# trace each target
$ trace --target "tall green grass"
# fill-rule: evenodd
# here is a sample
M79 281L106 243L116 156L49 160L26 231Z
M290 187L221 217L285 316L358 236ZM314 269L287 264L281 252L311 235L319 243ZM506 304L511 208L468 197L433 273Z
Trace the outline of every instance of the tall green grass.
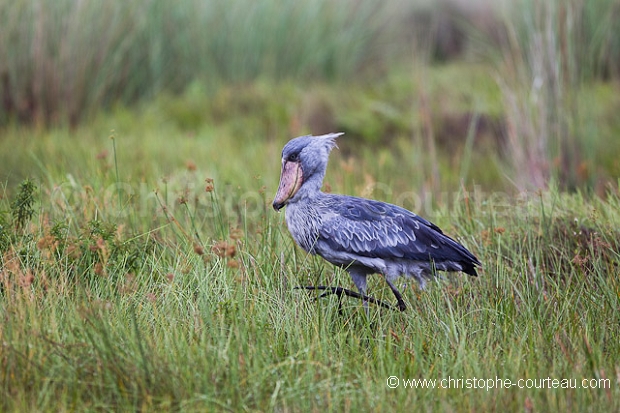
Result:
M48 0L5 2L0 5L0 70L3 106L0 110L0 122L5 123L12 118L42 124L70 121L73 125L86 115L116 103L132 103L137 100L154 96L163 91L180 92L196 79L217 87L222 82L242 82L262 77L273 78L345 78L363 69L366 64L385 65L395 51L395 44L386 40L388 23L393 11L393 2L379 5L369 1L318 1L314 2L276 1L255 2L242 0L230 2L188 0L174 3L163 1L131 1L82 2L74 0L49 1Z
M351 287L348 275L315 257L309 257L293 244L282 217L269 207L278 179L281 138L265 143L249 137L226 136L225 129L201 128L192 135L164 121L152 123L152 115L132 116L120 112L117 118L100 119L96 125L49 133L19 129L7 143L32 177L31 183L6 183L0 201L0 409L4 411L46 410L342 410L346 411L410 409L467 411L474 410L613 410L618 408L620 339L618 264L620 259L620 195L611 189L605 199L579 194L564 194L554 188L536 193L487 192L467 185L436 202L407 204L418 165L391 159L386 152L366 151L342 138L341 150L333 153L327 179L332 191L377 197L411 207L460 240L482 260L484 267L477 279L452 274L421 291L412 283L399 282L409 308L404 314L372 307L368 320L358 300L317 299L294 286L323 283ZM474 380L527 380L570 379L581 388L583 378L608 388L584 389L491 388L424 389L387 388L389 378L445 380ZM369 290L378 299L393 300L380 275L371 278ZM104 124L118 124L113 143ZM413 141L399 143L405 153L414 153ZM353 154L355 162L347 161L346 150Z

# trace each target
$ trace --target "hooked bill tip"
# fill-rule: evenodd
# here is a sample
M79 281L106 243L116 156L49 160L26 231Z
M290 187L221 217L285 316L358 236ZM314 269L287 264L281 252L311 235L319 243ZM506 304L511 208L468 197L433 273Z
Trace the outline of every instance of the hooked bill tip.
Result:
M274 202L272 205L273 209L278 212L283 208L285 204L284 203Z

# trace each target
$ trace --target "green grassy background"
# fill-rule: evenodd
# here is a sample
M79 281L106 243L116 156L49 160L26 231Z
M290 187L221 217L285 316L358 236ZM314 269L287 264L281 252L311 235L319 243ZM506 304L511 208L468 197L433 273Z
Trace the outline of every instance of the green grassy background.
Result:
M619 97L620 30L616 30L618 5L611 0L558 2L475 3L386 1L250 2L82 2L66 1L5 2L0 5L0 309L0 411L319 411L443 410L448 411L613 411L620 408L620 290ZM282 217L269 207L278 182L280 149L291 136L345 131L331 157L324 188L333 192L370 197L402 205L433 221L475 253L484 264L479 278L449 275L422 291L412 282L398 282L409 308L404 314L372 307L368 320L357 300L318 299L293 287L311 284L352 286L347 274L295 247ZM390 375L405 379L573 379L579 388L585 378L607 388L590 389L408 389L387 387ZM368 291L380 300L394 299L380 276L372 277Z

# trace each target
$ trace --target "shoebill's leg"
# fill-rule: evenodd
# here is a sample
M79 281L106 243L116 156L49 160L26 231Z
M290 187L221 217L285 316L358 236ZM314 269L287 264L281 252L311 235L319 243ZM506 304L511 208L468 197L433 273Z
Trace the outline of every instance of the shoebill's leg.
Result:
M398 290L393 284L390 280L386 275L385 280L386 282L392 291L396 298L398 303L398 308L401 312L406 310L406 305L403 299L401 294Z
M359 293L364 297L366 297L367 281L367 273L356 268L352 267L348 271L354 283L358 289ZM367 298L363 298L363 306L365 311L368 316L369 314L369 309L368 302Z

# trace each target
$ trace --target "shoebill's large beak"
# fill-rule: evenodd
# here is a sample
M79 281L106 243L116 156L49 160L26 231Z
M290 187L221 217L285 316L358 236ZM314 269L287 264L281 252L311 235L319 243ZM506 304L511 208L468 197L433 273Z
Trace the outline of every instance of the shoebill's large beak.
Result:
M278 211L285 206L288 202L297 192L303 183L303 173L300 162L287 161L283 159L279 186L272 205L275 210Z

